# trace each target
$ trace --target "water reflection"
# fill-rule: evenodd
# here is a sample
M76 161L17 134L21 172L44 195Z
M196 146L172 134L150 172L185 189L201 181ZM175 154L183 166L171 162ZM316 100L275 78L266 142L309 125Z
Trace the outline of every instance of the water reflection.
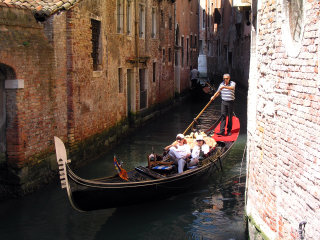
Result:
M237 103L236 112L242 124L241 136L226 159L223 168L223 172L217 172L208 178L198 183L192 190L165 200L151 202L144 204L84 213L79 213L72 209L68 201L65 190L61 190L59 182L52 184L41 191L21 199L12 200L0 203L0 239L7 239L150 239L154 240L161 239L235 239L240 240L245 239L243 214L244 200L245 165L240 172L243 151L246 140L245 129L246 99L244 98ZM187 102L180 107L167 112L158 119L147 124L107 154L76 171L80 176L85 178L100 177L115 173L112 159L114 154L125 164L125 168L129 169L142 164L146 164L146 157L153 147L155 152L161 152L163 147L170 143L175 137L177 132L183 132L192 120L206 104L206 102L197 103ZM201 126L208 126L219 114L220 104L218 100L207 109L199 120Z

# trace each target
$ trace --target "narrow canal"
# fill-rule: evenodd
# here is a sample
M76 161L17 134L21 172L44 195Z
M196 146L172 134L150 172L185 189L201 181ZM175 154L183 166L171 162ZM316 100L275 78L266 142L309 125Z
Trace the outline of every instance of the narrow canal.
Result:
M226 240L234 239L239 240L246 239L245 231L244 210L245 173L246 169L243 153L246 142L246 92L238 90L234 113L240 118L241 128L239 139L224 162L223 171L214 173L207 182L200 183L195 187L184 193L168 199L144 204L85 213L81 213L73 210L68 201L65 190L61 190L59 182L51 184L41 191L23 198L0 202L0 239L39 239L43 240L48 239L139 239L157 240L168 239L205 239ZM154 152L161 152L163 147L169 144L175 137L178 132L183 132L206 104L206 101L188 101L168 111L157 119L153 120L142 127L107 154L76 171L82 178L99 177L115 173L113 162L113 155L116 154L119 160L123 162L126 169L146 163L146 157L154 147ZM212 117L218 117L220 110L220 100L217 99L203 114L200 119L200 125L206 125L212 123Z

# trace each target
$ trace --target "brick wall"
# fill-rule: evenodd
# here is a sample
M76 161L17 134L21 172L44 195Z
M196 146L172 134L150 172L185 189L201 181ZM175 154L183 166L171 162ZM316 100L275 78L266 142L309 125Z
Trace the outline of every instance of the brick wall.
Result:
M0 62L12 68L15 73L17 79L24 81L24 88L12 89L6 89L7 101L6 107L7 111L7 156L9 165L14 168L18 168L27 162L32 160L30 157L36 153L40 153L47 150L52 144L52 132L55 126L54 109L58 103L54 91L56 83L54 67L52 63L54 59L53 48L49 43L44 34L41 25L37 24L31 13L28 11L11 8L0 8L1 14L1 37Z
M320 110L319 65L319 1L304 1L304 12L303 33L301 40L290 43L292 37L286 29L288 25L285 2L263 1L258 4L257 26L254 30L251 51L251 59L248 101L248 145L247 168L247 203L246 210L252 224L270 239L300 239L299 224L306 220L305 231L305 239L320 239L319 225L320 221L320 188L319 184L320 168L319 162L320 150ZM250 232L252 239L255 233Z
M176 0L176 17L175 21L179 26L179 31L178 42L180 47L182 46L181 37L185 38L183 43L184 49L183 64L182 61L182 48L176 49L179 53L179 65L175 67L180 71L180 91L182 92L190 87L190 67L192 66L198 68L198 51L199 29L198 25L199 21L199 15L198 13L199 9L199 5L197 1L192 1ZM189 39L189 47L187 50L187 39ZM189 63L187 60L187 52L189 52ZM195 37L198 40L195 43ZM190 39L192 35L192 40Z
M173 56L168 63L168 48L173 55L174 28L168 28L168 19L174 16L174 5L169 1L144 1L146 13L146 27L145 38L139 39L135 34L134 5L132 9L132 32L128 35L124 27L123 33L117 33L117 21L116 1L104 1L88 0L81 2L71 9L51 16L43 22L37 22L30 10L0 7L0 66L2 73L9 68L16 79L24 83L24 87L6 89L7 134L7 162L3 161L1 152L0 170L2 179L16 186L20 192L25 192L46 181L55 174L56 167L53 154L53 136L59 136L66 143L71 153L78 154L75 160L79 161L97 155L111 143L116 141L115 135L124 133L127 128L127 117L130 110L136 114L174 97ZM101 22L99 51L100 55L97 70L93 70L91 19ZM145 109L140 109L140 92L139 69L144 69L146 73L147 105ZM157 37L151 38L151 10L153 6L157 11ZM160 29L160 9L163 13L165 24ZM127 82L127 69L132 72L131 84ZM119 87L119 69L122 69L122 88ZM156 62L156 76L153 82L153 62ZM1 75L0 81L8 80L9 76ZM166 56L163 62L161 49L165 49ZM131 109L127 109L128 98L130 98ZM133 91L129 94L128 84L133 87ZM133 63L127 59L134 59Z

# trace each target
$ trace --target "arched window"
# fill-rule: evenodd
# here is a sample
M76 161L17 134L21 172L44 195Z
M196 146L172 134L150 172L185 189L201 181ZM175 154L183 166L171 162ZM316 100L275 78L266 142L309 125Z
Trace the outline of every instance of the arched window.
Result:
M282 19L282 30L283 42L285 42L287 52L289 56L296 57L300 53L301 45L301 41L303 36L304 30L304 19L305 17L304 0L283 0L283 5L282 12L283 10Z

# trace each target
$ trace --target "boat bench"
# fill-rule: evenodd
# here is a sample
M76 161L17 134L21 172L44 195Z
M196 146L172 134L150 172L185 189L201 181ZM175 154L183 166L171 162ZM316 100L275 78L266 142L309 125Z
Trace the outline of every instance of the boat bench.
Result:
M155 179L163 178L166 177L154 171L142 166L138 166L140 167L136 167L135 170L148 176Z

